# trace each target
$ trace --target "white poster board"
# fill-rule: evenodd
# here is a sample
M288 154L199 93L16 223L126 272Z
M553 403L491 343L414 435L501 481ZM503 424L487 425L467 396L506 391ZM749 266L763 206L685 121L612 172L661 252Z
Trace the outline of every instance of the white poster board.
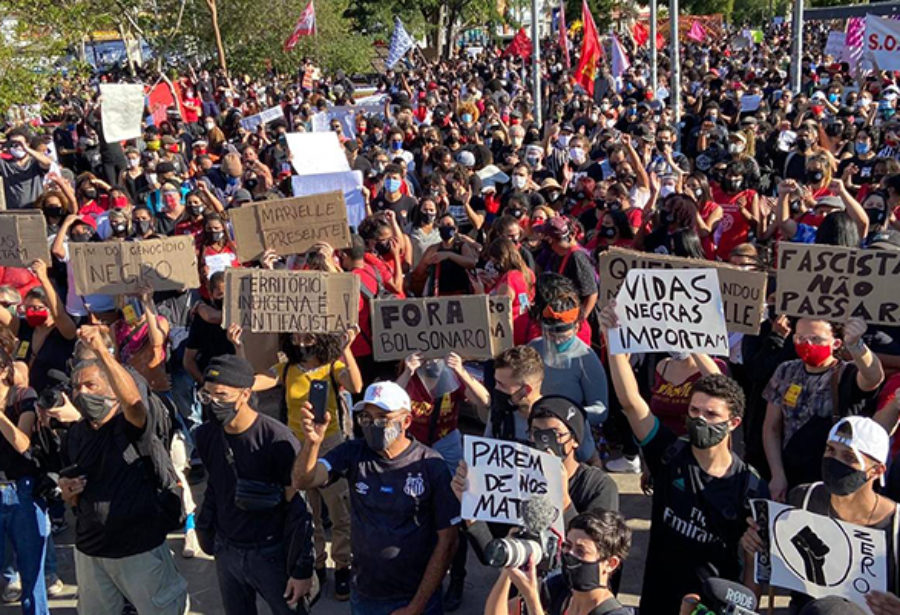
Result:
M615 310L620 326L610 330L608 336L611 354L651 352L686 352L725 356L729 355L728 334L717 271L710 269L630 269L616 297Z
M830 596L841 596L857 604L870 613L865 600L865 594L873 590L887 592L888 558L885 531L878 529L860 526L767 500L768 508L768 527L771 573L771 584L776 587L802 592L815 598Z
M241 127L250 132L255 132L259 126L284 117L282 107L278 105L265 110L257 114L249 116L240 120Z
M825 55L829 55L836 60L840 59L845 45L846 34L842 31L831 31L828 36L824 52Z
M140 84L100 84L101 106L101 118L104 139L109 143L140 137L142 133L141 126L144 108L144 87Z
M875 15L867 14L864 41L864 57L868 55L873 58L879 69L890 71L900 70L900 45L897 44L900 39L900 23L890 18L883 18Z
M461 518L468 520L478 520L516 525L522 525L522 504L533 497L547 495L557 508L558 513L553 526L564 536L564 523L562 505L564 472L561 460L550 453L542 452L524 444L466 435L464 439L464 458L468 466L467 489L462 495L461 508Z
M298 175L292 176L292 191L294 196L308 196L327 192L338 191L343 192L347 210L348 225L357 228L366 215L365 199L362 192L363 182L362 171L355 170L342 172L314 175Z
M292 157L292 163L297 175L316 175L341 172L346 172L351 170L344 151L335 133L329 132L295 133L286 133L287 144Z

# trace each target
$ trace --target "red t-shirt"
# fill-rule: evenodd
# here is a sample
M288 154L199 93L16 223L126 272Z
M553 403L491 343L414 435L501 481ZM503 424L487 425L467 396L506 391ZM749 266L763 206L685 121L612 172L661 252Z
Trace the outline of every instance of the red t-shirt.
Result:
M722 260L726 262L732 249L738 245L747 242L749 236L750 224L742 213L743 208L749 210L756 194L754 190L745 190L735 195L729 195L716 186L713 190L714 201L722 207L723 215L716 232L717 243L716 254Z
M512 308L513 336L515 345L523 345L527 343L529 319L528 310L532 303L534 296L534 291L528 286L525 276L519 271L514 269L507 272L496 283L495 288L505 285L513 291Z
M373 268L367 264L362 267L354 269L350 272L359 277L361 289L359 301L359 307L358 324L360 328L360 334L354 340L351 346L351 350L356 357L368 356L372 354L372 338L370 302L363 290L366 289L372 297L376 296L379 290L377 277Z
M397 289L393 287L394 267L393 263L385 260L374 254L367 252L364 256L364 263L378 270L382 278L383 285L398 298L405 298L405 294L402 289Z
M423 444L430 446L453 431L457 429L460 407L465 398L465 388L460 382L456 389L443 395L439 399L434 399L417 374L413 374L407 385L406 390L410 397L412 422L408 430L409 434ZM433 416L434 412L438 412L438 416Z
M183 118L186 123L196 123L199 118L199 113L202 107L202 102L199 97L189 98L185 97L182 101L182 112ZM195 107L191 109L188 105Z

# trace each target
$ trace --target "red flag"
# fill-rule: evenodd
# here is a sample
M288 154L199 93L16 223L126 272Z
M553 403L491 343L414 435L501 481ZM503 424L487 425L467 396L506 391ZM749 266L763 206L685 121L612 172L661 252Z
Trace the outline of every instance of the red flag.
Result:
M702 25L697 20L693 20L692 25L688 33L687 32L687 37L697 42L702 42L706 36L706 32Z
M661 33L657 32L656 39L656 43L657 49L661 49L665 48L666 42L664 37Z
M589 95L593 95L594 89L594 83L597 71L597 65L602 55L602 50L600 45L596 26L587 4L587 0L583 0L582 10L583 38L580 59L574 77L575 82L581 85Z
M559 11L559 19L558 23L559 31L559 44L562 50L565 63L565 68L568 69L571 67L569 50L568 46L567 29L565 15L565 0L560 2Z
M301 14L292 33L284 43L284 52L292 50L301 36L313 35L316 34L316 20L313 0L309 0L307 5Z
M646 25L638 21L636 21L632 28L632 37L638 47L645 45L649 39L649 30Z
M517 56L527 60L531 56L532 48L531 40L526 33L525 28L521 28L503 52L501 56Z
M154 125L158 126L163 122L167 120L167 111L169 107L176 105L176 101L170 88L166 82L159 82L147 91L148 103L148 108L152 116ZM180 99L181 91L178 84L174 82L175 93Z

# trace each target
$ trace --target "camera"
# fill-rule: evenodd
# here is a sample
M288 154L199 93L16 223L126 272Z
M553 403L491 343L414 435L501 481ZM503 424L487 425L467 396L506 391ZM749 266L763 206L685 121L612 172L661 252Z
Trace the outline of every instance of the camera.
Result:
M58 370L50 369L47 374L53 383L44 388L40 393L36 401L37 407L42 410L48 410L62 405L66 402L62 394L71 395L71 386L69 377L63 372Z
M557 567L561 543L561 539L552 528L558 513L555 507L546 495L533 497L522 504L522 518L523 526L514 535L504 538L493 539L484 548L484 563L492 567L521 567L526 565L531 558L539 572L544 573Z
M756 615L757 600L755 594L748 588L738 583L715 577L710 577L703 581L701 600L694 612L700 615Z
M527 564L532 555L535 562L544 562L545 556L550 554L541 543L539 537L535 537L524 531L515 536L496 539L490 542L485 549L485 557L488 565L499 568L508 567L521 567Z

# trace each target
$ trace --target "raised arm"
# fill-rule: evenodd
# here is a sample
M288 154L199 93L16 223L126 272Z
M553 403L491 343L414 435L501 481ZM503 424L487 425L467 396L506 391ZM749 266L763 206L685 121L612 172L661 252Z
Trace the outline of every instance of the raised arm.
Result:
M80 339L93 350L101 364L116 397L120 403L126 420L137 428L144 428L147 420L147 410L134 380L125 368L109 353L98 326L83 326L78 332Z
M54 320L54 325L63 337L70 340L75 338L77 329L75 324L66 311L62 301L48 275L47 269L48 264L36 258L31 267L42 286L47 296L48 308Z

